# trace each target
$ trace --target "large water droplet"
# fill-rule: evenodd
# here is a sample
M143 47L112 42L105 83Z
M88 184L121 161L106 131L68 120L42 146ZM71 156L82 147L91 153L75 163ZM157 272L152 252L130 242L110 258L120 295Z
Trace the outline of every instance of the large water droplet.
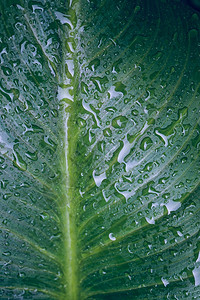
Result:
M15 167L22 171L23 171L27 170L27 166L26 162L25 162L20 154L16 151L14 151L13 156L14 156L13 165Z

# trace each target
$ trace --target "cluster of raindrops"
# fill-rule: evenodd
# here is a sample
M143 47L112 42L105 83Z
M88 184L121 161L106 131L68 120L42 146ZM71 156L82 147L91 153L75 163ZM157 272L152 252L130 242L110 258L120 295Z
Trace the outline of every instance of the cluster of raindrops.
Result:
M35 278L39 278L45 290L60 290L63 280L56 256L62 252L62 245L63 235L60 224L60 214L59 207L63 192L62 186L65 179L61 176L63 165L61 158L64 143L60 133L63 126L61 118L62 110L58 97L58 83L60 79L62 55L62 37L64 29L60 31L60 19L65 18L63 14L58 12L64 9L62 1L58 1L54 4L44 1L26 1L22 4L19 0L15 3L1 3L0 8L1 12L0 33L0 63L1 69L0 92L0 183L1 233L1 270L4 275L3 286L13 286L13 282L17 282L19 289L1 289L2 298L24 298L28 297L39 298L44 296L44 292L39 292L35 286ZM7 23L1 20L10 20Z
M169 29L164 11L150 10L147 22L145 8L141 5L123 14L131 22L124 25L120 13L113 16L114 21L122 24L119 28L111 27L105 16L102 26L96 14L90 20L83 20L79 59L81 72L80 93L77 100L80 102L79 119L78 125L80 132L77 148L83 150L78 161L80 172L79 190L82 206L80 236L84 247L82 255L86 262L84 272L91 275L84 282L84 286L95 278L97 288L103 289L104 279L106 284L117 285L113 277L124 276L126 270L129 287L140 283L142 288L141 265L148 256L160 251L165 253L159 257L162 267L158 276L161 284L166 288L172 280L176 282L175 269L168 270L167 248L172 248L171 253L175 264L177 252L183 258L190 252L190 261L179 267L180 278L192 277L192 283L196 285L199 269L195 267L192 249L197 242L197 236L194 237L194 242L183 250L177 249L173 251L173 246L180 243L187 244L186 240L195 233L198 226L195 213L197 202L192 205L191 196L198 187L199 181L198 176L199 164L198 157L199 149L198 102L200 91L198 80L193 79L199 77L195 61L197 54L198 33L196 28L199 21L197 14L190 13L191 23L187 35L178 37L179 28L174 24ZM153 262L149 259L143 270L149 268L149 282L155 280L155 271L148 266ZM99 264L94 273L92 263L98 256ZM116 260L122 267L122 275L117 274L118 270L115 266ZM189 233L189 219L195 221ZM132 240L137 239L134 246L128 244L128 239ZM142 17L144 21L143 27L137 27ZM93 34L93 26L99 27L97 33ZM184 45L184 50L178 51L179 44ZM113 11L118 9L115 4L111 4ZM125 262L133 259L133 265ZM140 279L133 275L134 271ZM173 223L169 229L169 222ZM163 234L156 235L163 230ZM133 16L128 15L133 12Z

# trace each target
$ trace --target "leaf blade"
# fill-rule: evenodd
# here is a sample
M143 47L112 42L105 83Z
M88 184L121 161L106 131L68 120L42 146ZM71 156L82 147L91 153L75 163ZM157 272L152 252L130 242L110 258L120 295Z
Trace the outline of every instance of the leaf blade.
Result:
M2 285L14 287L16 281L22 291L22 297L43 298L57 298L112 299L122 298L151 299L175 296L192 297L199 293L198 274L198 227L199 205L197 201L199 180L198 171L199 153L198 148L199 120L197 113L199 95L198 66L198 15L188 8L184 13L182 4L175 3L127 1L123 2L103 1L75 1L66 5L62 1L55 4L38 5L28 1L23 6L12 2L2 11L5 27L10 38L3 36L6 44L2 47L1 59L3 64L1 88L3 109L2 114L5 121L1 122L2 178L2 185L5 190L2 194L3 223L9 234L10 246L6 244L6 233L4 247L13 250L1 252L6 258L10 257L4 266L6 270ZM27 269L26 264L36 270L23 275L19 266L20 255L22 258L22 269ZM10 11L12 16L11 25L5 21ZM20 241L25 238L25 250L21 251ZM42 269L39 277L35 279L38 267ZM4 295L11 295L8 287ZM12 295L20 296L16 289ZM7 274L11 269L12 276Z

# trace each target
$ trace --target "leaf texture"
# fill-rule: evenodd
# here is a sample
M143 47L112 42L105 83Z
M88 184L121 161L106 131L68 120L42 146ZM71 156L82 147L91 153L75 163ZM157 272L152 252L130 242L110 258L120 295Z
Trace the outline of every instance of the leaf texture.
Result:
M200 13L178 1L103 0L35 1L8 0L0 2L0 56L1 70L0 93L0 208L1 252L0 299L96 299L198 299L200 282L199 198L199 129L200 69L199 33Z

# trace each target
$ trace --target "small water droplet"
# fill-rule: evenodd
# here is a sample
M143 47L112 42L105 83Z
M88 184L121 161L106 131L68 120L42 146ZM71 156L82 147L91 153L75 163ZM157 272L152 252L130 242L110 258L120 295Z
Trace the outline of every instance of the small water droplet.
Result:
M125 116L119 116L115 118L112 120L112 126L115 128L125 128L126 124L128 120Z
M165 287L169 284L169 282L166 278L165 280L163 277L161 279Z
M18 277L21 278L23 278L27 275L23 272L19 272L21 273L18 273Z
M100 64L100 60L96 58L97 59L92 60L89 64L88 67L90 70L94 72Z
M43 220L48 220L49 218L49 214L47 212L43 212L40 214L40 218Z
M155 223L155 219L153 218L149 219L151 218L145 217L146 221L150 224L154 225Z
M153 144L152 140L150 139L152 138L147 137L143 139L140 145L140 149L141 149L145 151L149 149Z
M4 256L11 256L11 252L10 251L6 251L1 254Z
M13 195L11 193L7 193L3 195L3 199L6 200L7 200Z
M114 237L113 233L111 233L109 234L109 238L111 241L115 241L116 239L116 237Z
M27 151L25 154L27 158L28 158L33 161L36 161L38 159L37 152L38 151L33 152Z
M105 137L111 137L112 136L112 132L110 128L107 128L103 130L103 133Z

